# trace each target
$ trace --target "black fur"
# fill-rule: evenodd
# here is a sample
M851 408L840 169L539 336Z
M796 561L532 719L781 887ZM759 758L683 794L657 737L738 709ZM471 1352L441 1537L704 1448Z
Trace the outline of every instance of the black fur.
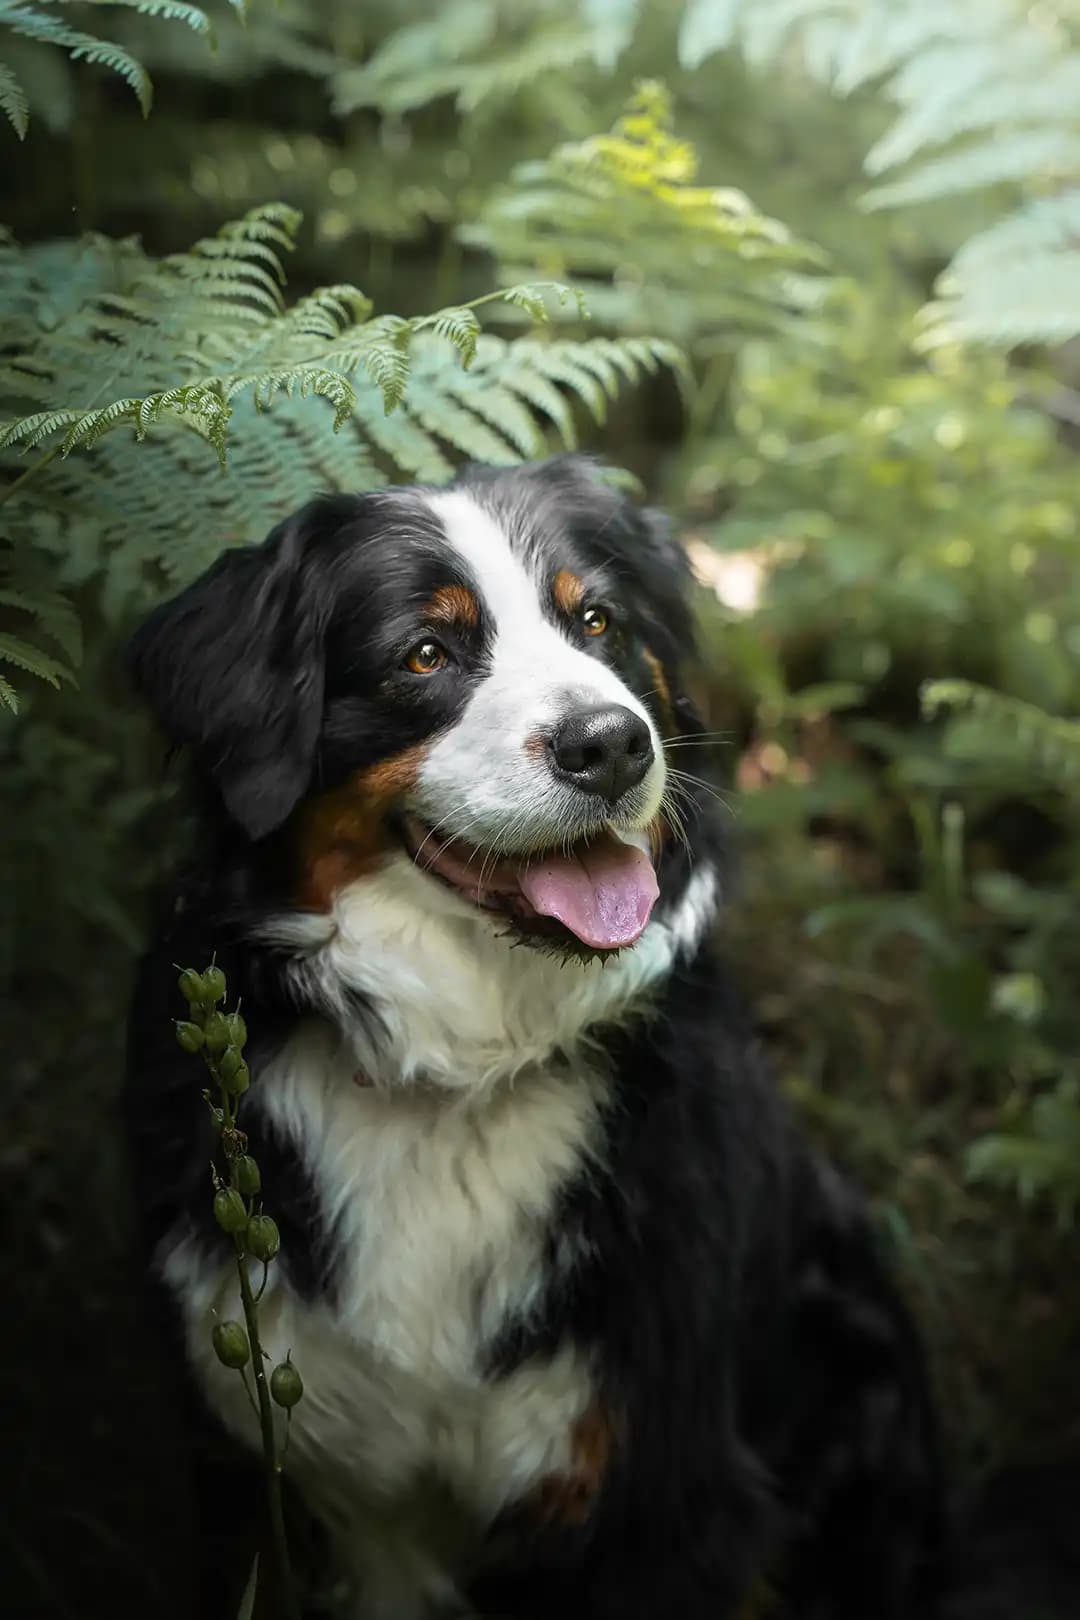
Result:
M934 1611L941 1553L937 1448L918 1342L875 1250L866 1216L853 1192L801 1144L769 1079L723 969L707 944L672 974L644 1017L593 1033L613 1076L605 1156L566 1190L549 1238L551 1253L569 1241L584 1258L569 1275L550 1266L540 1311L507 1324L487 1352L487 1377L498 1380L527 1357L573 1340L591 1353L616 1440L599 1496L583 1523L535 1523L526 1506L495 1527L470 1583L479 1613L542 1620L735 1620L751 1593L767 1593L759 1612L815 1620L928 1620ZM409 612L448 577L435 525L391 495L315 501L260 548L234 553L144 627L133 648L133 670L174 741L189 748L203 804L195 850L142 970L135 1000L129 1072L141 1200L152 1248L185 1216L211 1244L207 1166L213 1145L187 1058L172 1043L169 1020L178 1014L171 963L202 965L215 950L257 1036L244 1118L283 1232L283 1264L301 1298L334 1293L336 1254L311 1166L261 1118L259 1066L306 1011L276 949L252 937L252 925L284 904L293 878L289 819L306 796L450 723L484 669L484 626L455 680L421 693L387 670L413 623ZM575 459L509 472L472 471L466 480L508 515L531 505L558 567L573 567L615 612L624 630L600 652L661 712L639 649L646 644L671 679L675 726L690 735L697 724L678 677L691 637L685 561L660 520L609 492ZM722 853L707 796L689 805L689 850L673 842L662 857L661 888L680 889L696 858Z

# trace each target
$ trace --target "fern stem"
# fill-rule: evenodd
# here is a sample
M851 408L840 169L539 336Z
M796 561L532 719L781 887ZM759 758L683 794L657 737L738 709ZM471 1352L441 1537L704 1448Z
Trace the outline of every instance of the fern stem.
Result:
M264 1368L264 1355L259 1334L258 1315L250 1283L242 1240L235 1236L237 1265L242 1305L251 1351L253 1373L255 1382L267 1485L267 1502L279 1579L278 1611L287 1620L300 1620L286 1535L282 1490L282 1467L277 1452L272 1403Z
M11 483L0 490L0 506L4 505L15 493L54 459L59 453L61 444L57 443L40 457Z

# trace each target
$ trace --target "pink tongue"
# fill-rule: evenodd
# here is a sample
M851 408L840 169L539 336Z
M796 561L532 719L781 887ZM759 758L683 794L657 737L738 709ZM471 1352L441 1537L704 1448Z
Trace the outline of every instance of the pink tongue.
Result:
M537 913L557 919L585 944L598 949L623 947L634 943L643 932L659 892L654 868L644 851L607 834L581 850L567 856L551 855L522 868L517 879L521 892Z

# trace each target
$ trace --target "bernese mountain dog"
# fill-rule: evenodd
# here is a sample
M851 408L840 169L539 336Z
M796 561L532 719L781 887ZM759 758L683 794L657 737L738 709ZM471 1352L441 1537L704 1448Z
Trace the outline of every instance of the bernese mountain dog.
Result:
M128 1099L143 1216L202 1396L227 1432L253 1450L259 1435L241 1383L211 1352L214 1315L236 1316L235 1262L210 1217L211 1127L191 1059L175 1046L176 964L202 966L215 951L247 1016L253 1082L241 1113L283 1241L259 1311L272 1359L291 1353L306 1386L292 1419L287 1471L329 1540L347 1615L362 1620L478 1615L530 1620L731 1620L753 1613L821 1620L925 1620L933 1611L940 1538L938 1447L917 1338L876 1251L859 1197L801 1142L768 1075L712 939L727 887L718 803L706 782L708 746L685 685L693 647L689 568L664 519L633 504L587 459L565 457L510 469L469 468L451 485L317 497L257 546L231 550L137 632L130 667L170 740L190 757L197 834L135 994Z

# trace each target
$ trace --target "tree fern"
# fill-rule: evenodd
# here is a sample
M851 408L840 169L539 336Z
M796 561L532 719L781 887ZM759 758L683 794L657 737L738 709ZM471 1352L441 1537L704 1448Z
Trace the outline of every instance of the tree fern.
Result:
M12 480L0 496L9 537L23 553L56 558L56 584L71 587L107 574L113 611L152 592L157 574L179 579L203 566L226 541L253 540L317 488L357 489L376 486L394 474L443 481L461 456L503 463L542 453L552 434L563 443L575 442L574 401L598 420L620 388L679 356L664 340L501 338L482 331L478 310L504 300L542 319L549 303L571 295L558 285L530 282L422 317L376 315L363 291L347 284L326 287L285 306L281 257L294 239L300 219L288 208L259 208L184 253L153 261L129 243L118 253L97 242L69 250L80 266L80 295L54 310L37 303L36 251L0 241L0 293L6 294L0 334L0 467ZM20 636L0 644L0 657L55 683L68 667ZM12 602L54 635L60 606L40 597Z

